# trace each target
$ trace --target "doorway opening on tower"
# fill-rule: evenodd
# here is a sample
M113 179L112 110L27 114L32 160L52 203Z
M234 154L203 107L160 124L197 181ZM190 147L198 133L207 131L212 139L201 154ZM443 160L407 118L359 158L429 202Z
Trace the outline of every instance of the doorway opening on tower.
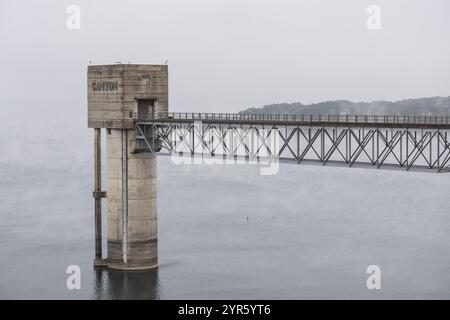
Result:
M153 119L155 114L155 99L138 99L138 120L140 120Z

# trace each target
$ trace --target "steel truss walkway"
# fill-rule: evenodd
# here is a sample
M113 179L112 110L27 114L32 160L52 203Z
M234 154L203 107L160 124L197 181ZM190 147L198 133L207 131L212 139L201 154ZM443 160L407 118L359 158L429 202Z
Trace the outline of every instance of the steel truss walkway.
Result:
M450 145L449 141L450 117L430 116L314 115L257 115L194 113L169 113L160 114L153 118L141 119L136 122L136 145L137 149L163 154L174 154L182 156L218 157L229 159L241 159L252 161L267 159L275 161L356 167L390 168L407 170L416 169L438 172L450 172Z

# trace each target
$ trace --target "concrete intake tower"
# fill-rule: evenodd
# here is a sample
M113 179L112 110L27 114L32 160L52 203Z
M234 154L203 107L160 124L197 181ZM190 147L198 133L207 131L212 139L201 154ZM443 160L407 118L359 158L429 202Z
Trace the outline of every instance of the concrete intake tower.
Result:
M155 268L158 264L157 219L157 178L156 155L140 144L136 138L140 132L136 132L135 121L139 119L146 119L168 113L168 65L149 65L117 64L107 65L89 66L87 74L88 82L88 128L94 128L95 185L93 194L95 201L95 256L94 265L126 270L135 270ZM106 129L107 179L107 189L103 192L101 184L101 128ZM102 255L102 228L101 199L107 197L107 256L105 260Z

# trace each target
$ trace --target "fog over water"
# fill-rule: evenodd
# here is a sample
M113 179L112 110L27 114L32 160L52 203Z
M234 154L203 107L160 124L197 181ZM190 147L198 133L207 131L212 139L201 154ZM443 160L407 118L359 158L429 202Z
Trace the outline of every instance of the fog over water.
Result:
M446 0L426 1L376 1L382 11L382 29L370 32L366 26L368 0L328 1L248 0L224 1L194 0L187 5L182 0L128 1L29 1L1 0L0 5L0 59L2 66L0 83L0 298L122 299L221 298L277 299L316 298L450 298L450 219L449 174L439 174L282 164L276 176L261 176L257 167L246 165L174 165L169 157L158 158L159 269L155 271L126 273L94 269L93 132L87 128L86 72L88 64L132 63L155 64L169 62L169 110L175 112L234 112L271 103L292 102L312 103L340 99L353 101L394 100L419 97L449 96L450 70L450 26L448 15L450 3ZM382 290L368 290L366 268L370 265L379 265L382 273ZM81 7L81 30L66 29L67 7L75 3ZM70 265L81 266L81 290L68 290L66 268Z
M448 213L450 180L446 174L441 174L281 164L277 176L261 176L257 167L246 165L174 165L169 157L159 157L158 162L158 191L160 268L155 272L126 273L109 271L93 271L92 264L94 245L93 205L92 132L78 129L75 122L65 131L56 124L53 132L45 134L10 129L8 138L0 134L1 160L0 211L2 216L0 251L0 298L61 298L65 299L142 298L168 299L173 298L374 298L450 298L449 253L450 217ZM366 267L373 264L379 265L382 271L382 290L369 291L366 287ZM66 290L66 267L73 264L80 265L82 273L82 290Z

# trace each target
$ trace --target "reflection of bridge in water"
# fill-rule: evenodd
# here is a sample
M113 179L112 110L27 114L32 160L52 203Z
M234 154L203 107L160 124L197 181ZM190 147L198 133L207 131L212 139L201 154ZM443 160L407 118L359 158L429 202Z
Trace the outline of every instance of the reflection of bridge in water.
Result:
M136 121L136 131L137 147L147 151L185 156L221 157L231 159L257 160L264 158L295 163L314 163L324 165L337 165L353 167L396 168L408 170L413 169L426 169L438 172L450 172L450 145L448 137L450 130L450 118L442 116L387 116L365 115L280 115L192 113L160 113L153 117L141 118Z

